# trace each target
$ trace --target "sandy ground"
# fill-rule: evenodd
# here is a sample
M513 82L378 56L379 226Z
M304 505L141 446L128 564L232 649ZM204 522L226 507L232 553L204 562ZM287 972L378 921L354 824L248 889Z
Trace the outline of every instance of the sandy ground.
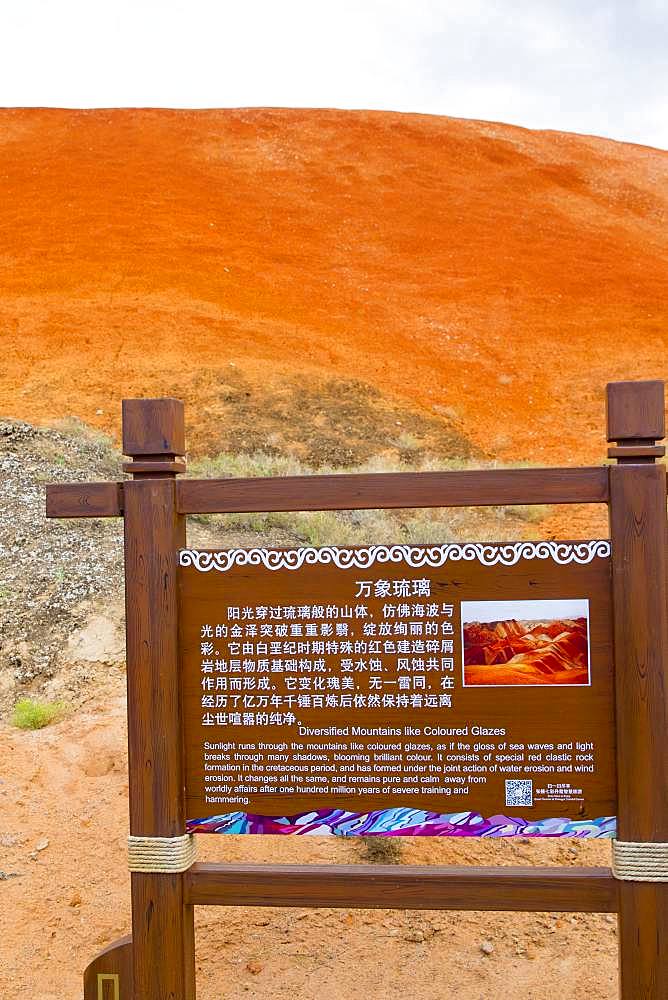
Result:
M598 1000L616 999L616 920L607 915L442 913L427 911L320 910L197 908L197 978L199 1000L235 1000L248 997L309 1000L324 993L338 1000L357 996L441 1000L452 992L465 1000L486 1000L512 992L526 1000L553 1000L554 996ZM44 730L29 733L1 726L0 839L3 875L0 915L0 995L33 1000L80 1000L82 968L98 950L129 930L129 879L125 866L125 838L127 831L127 785L123 678L119 672L107 682L105 697L95 697L76 716ZM609 845L583 842L467 842L402 839L402 863L555 864L606 864L609 859ZM355 863L364 861L362 844L330 838L218 837L201 837L201 859L262 861ZM490 955L481 950L482 943L493 945Z

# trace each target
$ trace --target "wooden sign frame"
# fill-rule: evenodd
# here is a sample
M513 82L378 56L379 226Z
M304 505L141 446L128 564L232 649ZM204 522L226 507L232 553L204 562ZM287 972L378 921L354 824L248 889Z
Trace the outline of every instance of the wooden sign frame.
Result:
M293 477L261 479L179 480L185 448L183 404L175 399L123 400L123 452L133 459L123 467L132 480L47 486L47 517L124 517L125 546L130 834L136 838L177 838L186 832L177 596L177 554L185 545L185 516L198 513L503 505L607 503L612 551L617 758L618 842L644 858L647 848L659 862L625 875L603 867L479 867L193 864L183 872L132 871L132 936L116 942L93 960L84 975L84 999L195 1000L194 905L216 905L608 912L619 914L620 1000L664 1000L668 994L668 737L668 539L665 466L655 461L664 454L664 382L616 382L607 386L607 436L614 465L601 467Z

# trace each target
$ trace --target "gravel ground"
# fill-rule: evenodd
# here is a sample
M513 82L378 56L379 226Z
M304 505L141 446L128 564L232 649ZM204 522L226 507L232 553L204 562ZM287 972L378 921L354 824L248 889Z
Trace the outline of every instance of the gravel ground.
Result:
M0 714L7 714L19 697L60 698L75 706L91 697L95 683L107 679L110 666L124 667L123 574L122 519L48 520L45 515L45 496L48 483L122 479L122 457L107 437L72 418L53 429L38 428L18 420L0 420L0 500L3 512L0 527ZM194 517L188 523L188 544L201 547L361 544L402 540L414 543L481 538L503 539L534 536L539 526L527 509L494 508L447 511L376 511ZM223 453L213 460L203 459L191 466L191 475L282 475L294 457ZM298 462L296 471L306 474L315 470Z
M120 456L114 454L107 440L74 423L61 430L37 429L21 421L0 421L0 501L3 513L0 523L0 602L2 625L0 636L0 707L5 709L23 693L40 693L56 672L68 636L86 624L90 600L110 593L117 600L122 588L122 523L116 519L48 521L45 516L45 488L47 483L114 478L118 475Z

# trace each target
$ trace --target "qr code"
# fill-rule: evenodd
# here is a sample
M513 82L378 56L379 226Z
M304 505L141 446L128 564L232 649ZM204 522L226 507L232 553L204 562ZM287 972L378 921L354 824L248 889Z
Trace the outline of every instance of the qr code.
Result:
M511 779L505 781L505 802L506 806L533 806L533 781L530 779Z

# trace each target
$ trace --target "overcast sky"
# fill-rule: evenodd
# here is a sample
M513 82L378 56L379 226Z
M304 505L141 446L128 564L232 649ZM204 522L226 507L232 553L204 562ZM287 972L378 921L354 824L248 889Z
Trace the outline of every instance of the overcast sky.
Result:
M517 619L525 621L544 621L552 619L565 619L589 616L589 603L587 599L573 599L569 600L481 601L461 601L461 619L463 623L476 621L486 623L511 619Z
M668 148L668 0L376 0L161 0L22 0L0 7L0 104L6 106L129 106L202 107L272 106L390 109L508 122L531 127L583 132Z

